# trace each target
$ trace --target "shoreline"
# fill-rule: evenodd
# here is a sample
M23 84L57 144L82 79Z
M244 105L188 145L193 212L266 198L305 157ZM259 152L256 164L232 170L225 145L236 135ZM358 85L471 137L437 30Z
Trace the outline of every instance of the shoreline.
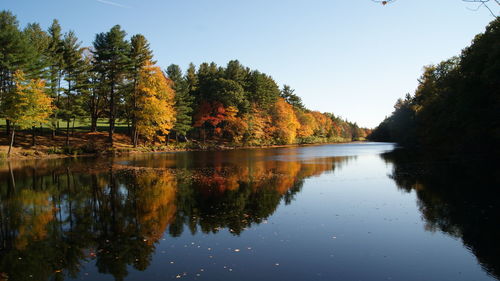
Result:
M221 144L209 145L205 147L183 148L185 147L167 146L166 150L164 146L152 147L147 147L143 146L132 149L122 149L115 147L111 149L109 147L93 153L70 154L64 153L54 153L50 154L38 150L15 147L15 153L9 157L3 157L1 162L7 162L29 160L61 159L68 158L106 157L107 157L137 154L185 152L191 151L195 152L216 151L245 150L246 149L268 149L279 148L300 147L315 146L336 144L359 143L368 142L366 141L339 141L337 142L308 143L300 144L268 145L258 145L253 146L249 145L236 146L232 146ZM1 150L5 150L3 145Z

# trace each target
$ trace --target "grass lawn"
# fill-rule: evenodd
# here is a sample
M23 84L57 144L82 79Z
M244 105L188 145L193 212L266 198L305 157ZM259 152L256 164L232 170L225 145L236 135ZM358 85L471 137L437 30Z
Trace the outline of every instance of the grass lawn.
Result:
M90 130L91 120L90 118L76 118L74 126L75 126L75 132L87 132ZM97 124L97 131L102 132L108 131L109 127L109 120L106 118L99 118ZM127 133L127 125L126 120L116 120L115 127L115 132L120 133ZM60 131L65 131L67 124L65 120L59 120L58 123ZM6 119L0 119L0 130L5 130L6 123ZM48 124L44 124L43 133L48 133L49 129ZM73 126L72 120L70 123L70 131Z
M105 151L109 148L108 135L109 124L106 118L98 119L97 132L90 132L90 118L80 118L75 120L75 128L73 132L73 122L70 122L69 146L66 146L66 122L59 119L59 129L55 137L52 136L52 131L48 124L44 124L42 131L39 126L36 129L36 145L32 147L32 130L16 130L15 141L12 156L15 158L30 156L44 157L44 155L55 154L69 154L94 153L98 151ZM133 148L128 133L127 122L117 119L113 146L115 149L128 150ZM10 141L10 137L5 134L6 124L5 119L0 119L0 157L6 155Z

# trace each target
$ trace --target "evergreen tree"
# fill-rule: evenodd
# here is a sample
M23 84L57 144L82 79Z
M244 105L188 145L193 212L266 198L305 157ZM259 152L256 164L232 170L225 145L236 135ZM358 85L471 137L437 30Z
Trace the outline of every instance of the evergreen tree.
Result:
M253 71L251 74L250 90L247 94L248 96L248 100L259 107L267 110L274 105L280 95L280 91L278 86L274 80L269 76L265 74L258 71Z
M66 87L64 90L64 101L60 100L60 116L66 123L66 145L69 146L69 138L70 122L75 120L77 116L82 116L84 113L82 96L79 88L84 86L82 84L85 79L82 75L84 75L84 64L82 60L82 50L75 34L71 31L64 35L63 44L63 66L64 79L66 83Z
M59 124L58 120L59 116L60 98L62 77L63 73L64 63L63 57L64 51L63 40L61 31L61 27L57 20L54 20L48 30L49 38L48 52L49 62L49 80L50 96L54 99L54 103L56 107L51 118L52 132L52 136L54 137L58 128Z
M90 115L90 132L97 132L97 122L105 108L105 95L101 93L106 87L100 87L98 73L94 69L94 54L91 48L86 47L82 49L82 56L81 67L82 71L81 76L79 90L85 113Z
M175 102L176 118L176 122L173 129L176 134L176 139L178 142L178 135L183 136L187 141L187 134L192 127L192 118L191 114L193 111L192 107L193 97L189 93L189 87L188 78L183 78L181 68L177 65L173 64L168 67L166 72L168 77L172 80L173 84L173 88L175 92Z
M249 72L248 69L244 68L240 63L238 60L231 60L233 61L229 61L225 70L225 78L231 80L232 80L238 83L243 87L246 88L248 85L247 81Z
M5 115L5 111L12 105L9 102L9 96L11 95L15 85L14 80L14 73L18 70L26 70L29 62L30 62L30 54L28 41L19 28L17 19L10 11L2 11L0 14L0 91L0 111L2 115ZM10 121L8 118L7 123L7 134L10 133Z
M30 76L36 78L41 78L45 79L49 78L48 76L47 69L50 63L50 57L48 51L50 40L49 35L42 29L38 23L30 23L23 31L28 43L30 47L30 62L28 67Z
M97 34L94 43L94 51L95 71L98 73L101 90L106 91L108 103L107 109L109 120L109 142L113 145L113 135L115 131L115 124L117 116L117 107L120 100L120 91L123 86L126 74L129 74L130 64L130 44L125 38L126 34L119 25L115 25L109 32Z
M198 89L199 85L199 81L198 77L196 73L196 68L194 64L190 63L188 68L186 72L185 78L187 91L190 96L194 96Z
M142 69L148 61L155 65L155 62L150 60L152 60L153 56L152 52L146 38L140 34L136 34L131 39L131 45L130 54L131 64L130 77L132 81L131 85L132 89L128 92L131 94L127 96L127 112L130 114L127 114L132 123L132 130L131 135L132 141L135 147L137 144L138 139L137 126L137 117L133 112L137 112L138 102L140 92L138 91L138 87L139 77Z
M306 109L305 108L300 97L295 94L294 93L295 90L293 89L288 85L283 85L283 89L281 91L280 96L285 99L286 103L287 102L296 108L302 110Z

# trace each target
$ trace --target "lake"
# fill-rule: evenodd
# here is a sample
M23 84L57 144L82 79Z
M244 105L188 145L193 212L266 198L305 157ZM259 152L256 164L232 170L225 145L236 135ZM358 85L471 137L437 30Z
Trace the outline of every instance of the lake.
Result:
M394 145L387 143L353 143L346 144L207 152L186 152L130 155L111 158L91 158L14 161L0 165L0 280L288 280L500 280L500 234L499 167L480 158L466 160L441 157L394 149Z

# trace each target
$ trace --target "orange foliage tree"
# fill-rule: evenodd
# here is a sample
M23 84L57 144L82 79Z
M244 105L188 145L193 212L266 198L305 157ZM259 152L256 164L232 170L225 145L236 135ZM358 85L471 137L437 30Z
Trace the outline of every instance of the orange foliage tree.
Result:
M221 102L216 101L214 102L203 102L198 109L194 117L194 123L193 127L202 129L202 133L206 138L206 129L210 129L210 135L220 138L225 138L231 141L240 142L243 137L243 133L247 128L247 124L242 119L237 116L239 110L234 106L225 107Z
M282 98L279 98L275 104L272 113L273 126L270 131L273 133L277 143L282 144L290 144L295 142L297 135L297 129L300 128L300 124L296 116L292 106L288 103Z

